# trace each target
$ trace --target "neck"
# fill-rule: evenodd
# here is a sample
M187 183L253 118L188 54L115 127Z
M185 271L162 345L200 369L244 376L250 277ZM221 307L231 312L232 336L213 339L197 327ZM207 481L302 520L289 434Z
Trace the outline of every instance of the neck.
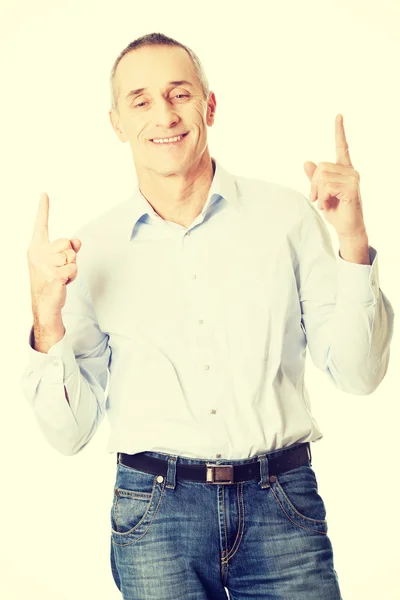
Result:
M189 170L182 174L160 175L148 170L143 170L138 177L140 191L157 213L164 219L188 227L201 212L206 202L215 171L215 165L207 151L203 155L199 163L191 166Z

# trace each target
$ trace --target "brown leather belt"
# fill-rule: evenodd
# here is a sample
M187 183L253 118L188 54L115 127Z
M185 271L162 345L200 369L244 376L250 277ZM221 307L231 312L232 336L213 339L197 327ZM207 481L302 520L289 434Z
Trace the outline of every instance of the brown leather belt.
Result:
M252 462L237 465L229 464L217 464L206 461L202 464L176 464L176 475L177 479L217 484L229 484L260 479L260 461L257 459ZM309 442L288 450L276 457L272 454L265 453L268 459L268 468L269 476L272 477L280 473L288 471L311 461L311 454L310 443ZM118 463L149 473L167 476L168 461L149 456L142 452L131 455L123 453L117 453Z

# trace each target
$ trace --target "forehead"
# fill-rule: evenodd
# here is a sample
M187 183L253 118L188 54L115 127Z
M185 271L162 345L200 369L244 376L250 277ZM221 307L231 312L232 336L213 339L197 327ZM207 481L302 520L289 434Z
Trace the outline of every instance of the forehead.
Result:
M164 86L168 81L187 80L197 86L198 83L194 66L189 55L184 48L172 46L152 46L150 47L142 47L128 53L121 60L118 66L116 74L117 82L120 90L123 95L133 89L152 87L158 88Z

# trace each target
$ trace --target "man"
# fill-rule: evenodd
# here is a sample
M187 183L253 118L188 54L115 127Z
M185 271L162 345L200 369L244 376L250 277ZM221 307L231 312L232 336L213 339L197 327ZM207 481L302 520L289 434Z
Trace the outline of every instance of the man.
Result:
M352 167L341 116L336 117L336 163L304 163L311 185L310 202L296 191L281 185L230 175L208 151L207 128L214 124L216 101L194 52L162 34L150 34L130 44L118 57L112 71L111 125L120 140L130 144L138 180L134 195L80 228L76 237L48 242L48 196L43 193L28 254L34 323L30 334L30 362L23 379L25 394L49 443L65 455L76 454L91 440L106 411L112 428L108 450L117 454L117 470L111 510L111 567L116 585L126 600L225 599L227 589L235 599L336 600L341 598L327 526L326 513L311 463L310 443L323 437L311 413L304 377L306 345L314 362L339 390L354 394L371 394L387 372L394 319L393 308L379 287L377 252L369 244L363 216L358 172ZM340 253L336 257L325 223L313 202L338 234Z

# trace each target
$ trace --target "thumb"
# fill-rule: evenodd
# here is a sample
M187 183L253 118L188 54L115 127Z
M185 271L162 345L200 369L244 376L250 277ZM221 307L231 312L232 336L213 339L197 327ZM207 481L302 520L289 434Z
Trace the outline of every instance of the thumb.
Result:
M75 252L78 252L82 245L82 243L78 238L74 238L70 240L72 247Z
M315 171L317 169L317 165L314 163L310 161L306 161L303 166L306 174L310 181L311 181Z

